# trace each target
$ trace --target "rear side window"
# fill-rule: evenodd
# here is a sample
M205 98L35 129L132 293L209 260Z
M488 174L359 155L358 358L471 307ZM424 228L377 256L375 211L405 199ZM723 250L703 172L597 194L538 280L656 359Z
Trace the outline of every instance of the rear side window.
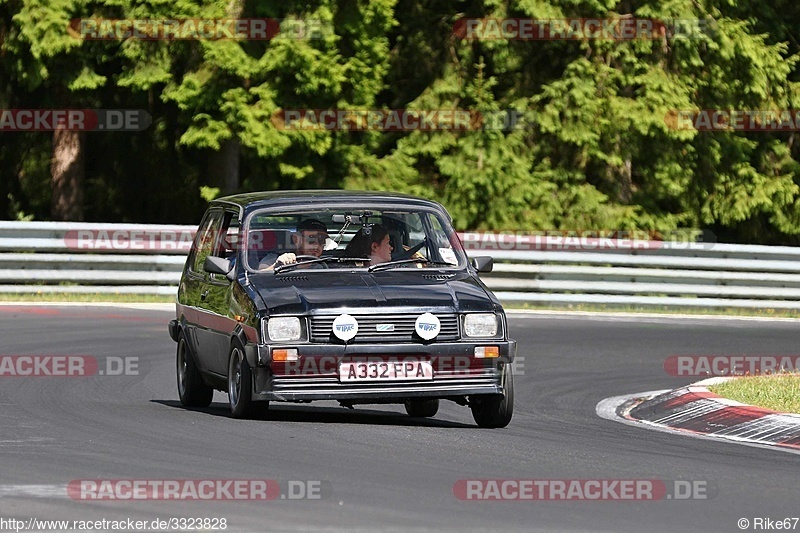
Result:
M237 212L225 210L221 226L219 232L219 236L214 250L213 255L231 260L235 258L240 247L239 243L240 239L240 225Z
M215 238L219 230L222 217L222 211L217 209L209 211L201 222L195 240L193 248L193 256L190 262L190 268L194 273L204 274L203 265L206 257L212 253L214 244Z

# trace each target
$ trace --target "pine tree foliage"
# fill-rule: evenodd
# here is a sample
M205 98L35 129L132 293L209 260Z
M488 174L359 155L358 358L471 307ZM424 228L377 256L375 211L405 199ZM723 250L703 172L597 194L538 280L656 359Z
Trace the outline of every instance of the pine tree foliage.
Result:
M458 229L639 229L666 232L679 228L708 228L728 242L800 243L800 133L790 128L772 131L699 131L674 127L679 111L791 110L800 108L800 3L782 0L766 4L753 0L482 0L470 2L367 0L268 3L249 0L103 0L0 0L0 100L5 108L145 108L154 118L150 129L136 134L92 133L87 138L85 209L88 220L195 221L205 202L201 193L219 187L209 164L235 142L239 190L339 187L406 192L441 200L451 212ZM286 30L313 21L321 30L311 38L190 40L82 39L69 30L71 21L83 18L134 19L278 19ZM595 18L700 21L704 31L675 37L656 33L651 39L586 39L544 40L464 39L455 29L461 19L499 19L508 17L536 19ZM279 119L281 110L466 110L478 117L499 117L500 122L478 130L365 131L285 128ZM0 217L49 217L47 133L1 133L0 151ZM147 192L131 202L120 202L134 190Z

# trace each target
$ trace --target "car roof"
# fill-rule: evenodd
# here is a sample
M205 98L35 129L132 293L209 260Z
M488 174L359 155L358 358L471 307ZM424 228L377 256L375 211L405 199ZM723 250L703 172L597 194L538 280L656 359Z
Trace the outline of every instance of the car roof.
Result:
M436 202L410 195L400 193L376 191L320 190L284 190L280 191L251 192L218 198L212 201L212 205L234 204L249 211L253 209L282 205L318 203L323 206L327 203L341 203L349 201L359 202L393 203L431 207L442 209L441 205Z

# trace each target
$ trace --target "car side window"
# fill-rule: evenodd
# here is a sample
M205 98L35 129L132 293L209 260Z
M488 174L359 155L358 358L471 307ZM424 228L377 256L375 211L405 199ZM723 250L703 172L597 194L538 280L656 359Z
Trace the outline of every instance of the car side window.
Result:
M194 272L200 274L204 274L203 265L206 257L212 253L216 236L219 231L222 215L222 210L210 210L201 223L196 236L193 251L194 256L190 264L190 269Z
M431 233L431 239L430 248L434 255L433 259L446 262L454 265L458 265L459 261L453 250L450 240L438 217L429 213L428 217Z
M232 211L226 210L223 216L222 223L219 230L219 238L216 243L214 250L213 255L233 261L236 257L239 248L240 230L240 223L238 218L238 214Z

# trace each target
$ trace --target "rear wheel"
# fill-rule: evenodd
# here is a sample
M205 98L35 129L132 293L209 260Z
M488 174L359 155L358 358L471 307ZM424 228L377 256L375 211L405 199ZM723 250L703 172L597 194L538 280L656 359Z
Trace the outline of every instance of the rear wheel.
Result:
M404 402L405 408L409 416L426 418L435 416L437 414L439 407L439 399L409 399Z
M514 391L512 370L510 365L506 364L503 373L503 395L481 396L474 396L470 398L470 407L475 421L481 428L502 428L509 424L513 414Z
M229 358L228 379L228 392L231 415L235 418L246 418L252 416L255 410L255 403L252 399L252 374L251 369L244 354L244 350L238 341L233 342Z
M186 341L183 331L181 331L178 338L176 359L177 381L177 386L181 403L185 406L194 407L207 407L211 404L213 396L213 388L205 384Z

